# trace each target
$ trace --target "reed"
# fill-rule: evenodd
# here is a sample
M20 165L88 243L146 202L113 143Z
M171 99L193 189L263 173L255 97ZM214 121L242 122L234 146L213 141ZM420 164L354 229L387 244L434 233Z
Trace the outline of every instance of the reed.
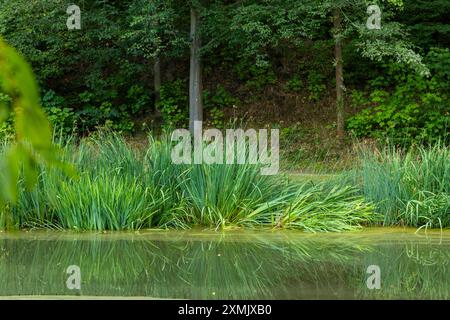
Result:
M219 165L177 165L172 162L171 155L172 142L166 137L158 139L150 137L148 147L143 150L136 150L130 147L123 138L115 134L100 133L96 136L79 141L71 140L64 142L62 158L66 161L72 163L78 172L78 177L69 177L57 170L41 169L37 188L29 192L22 185L18 203L4 210L3 216L12 216L14 228L46 228L80 230L136 230L146 228L169 228L186 229L199 226L215 229L243 227L286 228L310 231L341 231L352 230L374 219L373 206L355 193L355 188L329 188L326 183L290 182L283 176L260 176L260 166L247 164Z
M363 150L361 160L361 168L352 173L353 183L359 186L362 194L367 200L374 203L377 211L383 215L383 225L405 225L417 227L445 228L450 226L450 152L447 146L438 143L433 146L425 147L413 147L406 150L393 147L388 147L382 150Z

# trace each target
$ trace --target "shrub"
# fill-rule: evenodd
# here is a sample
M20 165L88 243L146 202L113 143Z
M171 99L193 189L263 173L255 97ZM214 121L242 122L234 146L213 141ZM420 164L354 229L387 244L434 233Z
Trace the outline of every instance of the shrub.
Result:
M303 89L304 85L302 79L301 79L296 75L286 83L286 89L290 91L296 92L300 92Z
M275 84L277 78L270 63L259 64L254 62L252 59L243 59L233 67L239 79L245 81L245 84L249 90L253 90L260 91L269 85Z
M432 73L432 77L428 79L415 74L411 74L401 70L395 65L390 65L388 71L388 78L378 79L373 80L375 89L371 93L367 99L363 99L361 94L354 94L355 100L359 106L363 106L366 108L347 121L347 128L357 137L366 137L383 138L388 137L395 142L410 144L415 141L435 142L444 139L448 140L450 100L449 94L450 70L450 63L441 61L448 61L450 56L450 50L434 49L428 55L426 60ZM387 79L394 79L394 84L390 83ZM391 91L390 85L394 86Z
M222 85L217 85L216 89L213 95L209 90L203 90L203 102L205 109L208 113L209 118L209 122L213 127L218 128L223 128L224 124L224 109L229 108L235 106L239 103L238 99L234 98Z
M314 102L318 102L321 98L326 89L325 82L325 77L321 74L314 70L315 71L310 71L308 75L308 88L309 94L308 98L309 100Z
M150 103L150 97L145 88L139 85L135 85L131 86L127 93L127 100L128 108L131 112L133 114L137 114L142 112L146 109L150 109L149 105Z
M76 113L79 120L82 132L97 130L101 128L106 130L111 129L121 133L131 133L134 128L134 123L130 117L130 113L126 105L115 106L112 101L101 101L95 98L94 94L89 92L84 92L78 95L80 100L83 104L81 110Z
M6 119L2 119L2 116L0 115L0 139L2 140L7 139L13 135L14 133L13 117L12 116L8 116L6 112ZM9 95L0 92L0 110L9 110L11 102L11 99ZM2 109L2 105L5 105L6 109Z
M56 132L60 132L65 135L70 135L74 130L76 126L76 114L72 108L66 107L66 102L64 98L56 94L53 90L48 90L43 96L42 101L42 105L53 127Z
M188 120L188 97L186 94L186 84L181 80L177 80L173 82L168 82L161 86L159 107L158 107L162 114L165 126L170 127L177 127L180 125L185 125Z

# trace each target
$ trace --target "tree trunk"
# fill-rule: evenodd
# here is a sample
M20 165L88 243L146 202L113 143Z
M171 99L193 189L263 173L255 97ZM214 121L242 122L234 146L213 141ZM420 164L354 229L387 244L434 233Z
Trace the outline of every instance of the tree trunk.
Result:
M202 87L202 72L200 52L201 44L201 40L199 34L199 16L197 11L193 8L191 8L191 34L190 34L192 43L191 46L190 69L190 77L189 100L190 119L189 126L191 132L193 133L194 127L194 121L202 121L203 119Z
M345 88L344 86L343 69L342 46L342 22L341 13L339 8L337 8L334 13L335 45L335 52L336 74L336 100L337 122L337 135L340 142L342 142L344 138L345 133L344 122L344 92Z
M157 57L155 57L154 66L154 83L155 103L155 115L156 119L161 117L160 106L160 101L161 81L161 68L160 59L157 55Z

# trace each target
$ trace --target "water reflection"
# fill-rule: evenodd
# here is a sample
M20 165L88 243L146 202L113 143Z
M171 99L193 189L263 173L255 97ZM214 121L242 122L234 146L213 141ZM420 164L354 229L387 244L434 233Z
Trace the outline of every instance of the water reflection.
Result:
M219 299L378 299L393 298L448 299L450 290L450 233L418 235L412 233L397 232L379 233L375 232L332 235L307 235L293 232L273 233L235 233L216 234L196 232L151 232L139 234L116 234L112 235L94 234L36 233L0 235L0 296L35 295L139 296L159 298ZM81 271L81 290L69 290L66 286L67 275L66 270L69 265L78 265ZM366 283L368 265L379 265L381 272L381 290L368 290Z

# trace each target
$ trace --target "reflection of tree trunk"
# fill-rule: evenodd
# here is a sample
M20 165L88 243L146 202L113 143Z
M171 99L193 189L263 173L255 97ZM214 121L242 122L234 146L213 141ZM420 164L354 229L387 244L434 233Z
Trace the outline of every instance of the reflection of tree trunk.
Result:
M339 8L336 8L334 14L335 43L336 79L336 100L337 122L337 134L340 141L342 142L345 134L344 130L344 86L343 71L342 48L342 42L341 38L342 34L342 22L341 13Z
M155 103L155 114L156 118L161 116L160 108L159 110L160 104L160 100L161 80L161 71L160 58L156 56L154 63L154 83Z
M202 92L202 80L201 59L200 55L201 41L199 34L199 19L198 12L193 8L191 8L191 39L192 43L191 47L190 68L189 108L190 112L190 118L189 127L192 133L193 132L194 126L194 121L202 121L203 117Z

